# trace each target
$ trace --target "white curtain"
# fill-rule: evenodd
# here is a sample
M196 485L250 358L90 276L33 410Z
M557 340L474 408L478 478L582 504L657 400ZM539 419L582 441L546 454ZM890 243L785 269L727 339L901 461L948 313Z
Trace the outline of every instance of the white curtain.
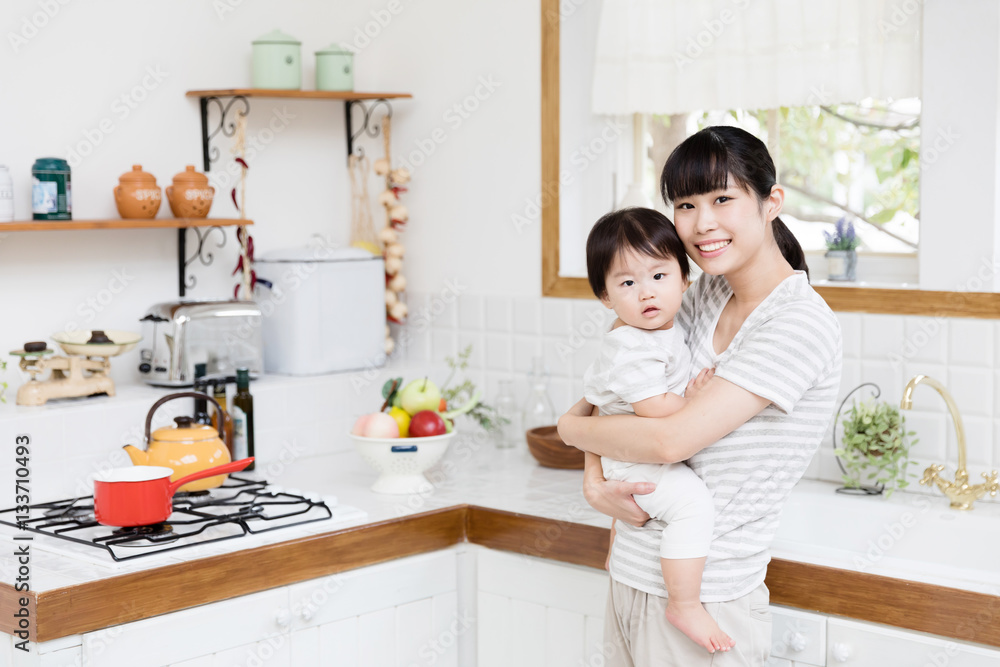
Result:
M854 102L870 97L899 99L921 95L921 2L917 0L603 0L597 40L592 96L592 112L603 114L651 113L668 114L698 110L755 109Z

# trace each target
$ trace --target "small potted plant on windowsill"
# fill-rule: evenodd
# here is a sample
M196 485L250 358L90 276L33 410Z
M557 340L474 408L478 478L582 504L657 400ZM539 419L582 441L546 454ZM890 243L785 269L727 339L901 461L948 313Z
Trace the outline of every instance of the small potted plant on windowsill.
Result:
M859 403L855 402L841 423L844 431L840 447L836 448L834 453L839 459L843 473L844 490L850 492L876 494L884 492L887 498L894 490L908 487L909 450L918 442L913 431L905 432L905 422L897 405L888 402L869 399ZM874 481L874 487L861 484L863 474L870 481Z
M853 223L843 217L837 221L834 233L824 232L825 241L827 248L826 256L828 267L828 279L834 281L856 281L857 247L861 244L856 235Z

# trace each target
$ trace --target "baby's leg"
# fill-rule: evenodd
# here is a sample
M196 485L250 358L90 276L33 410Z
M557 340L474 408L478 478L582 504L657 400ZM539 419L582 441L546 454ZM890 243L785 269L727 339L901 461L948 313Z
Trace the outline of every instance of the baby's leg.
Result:
M706 558L673 559L661 558L661 566L668 594L666 617L669 622L695 642L713 653L718 650L725 652L730 650L735 643L718 625L700 602L700 589L703 571Z
M668 621L709 652L728 651L735 643L719 626L700 603L701 580L713 529L713 509L711 496L700 479L683 463L660 466L657 489L651 494L636 497L637 503L652 516L667 522L661 544L661 566L668 595L666 615Z

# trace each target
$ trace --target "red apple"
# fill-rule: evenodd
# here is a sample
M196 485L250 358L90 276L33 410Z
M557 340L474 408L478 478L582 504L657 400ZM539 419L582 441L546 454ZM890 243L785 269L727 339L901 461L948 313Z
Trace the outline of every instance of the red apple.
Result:
M427 437L445 434L447 431L446 425L443 419L438 413L428 410L423 410L414 414L410 422L409 431L409 437Z

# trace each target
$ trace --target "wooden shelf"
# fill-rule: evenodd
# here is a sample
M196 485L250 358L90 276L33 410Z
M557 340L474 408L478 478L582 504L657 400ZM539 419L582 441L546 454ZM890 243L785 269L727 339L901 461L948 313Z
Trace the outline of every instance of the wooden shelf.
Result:
M246 88L244 89L224 89L187 91L185 96L202 98L213 97L231 97L240 96L245 97L278 98L325 99L348 100L363 100L412 98L412 94L404 93L368 93L353 91L331 91L297 90L263 89Z
M199 219L188 219L164 218L162 219L109 219L50 221L17 221L9 223L0 223L0 233L18 231L54 231L77 230L106 229L135 229L158 228L181 229L196 227L221 227L253 224L253 220L211 218Z

